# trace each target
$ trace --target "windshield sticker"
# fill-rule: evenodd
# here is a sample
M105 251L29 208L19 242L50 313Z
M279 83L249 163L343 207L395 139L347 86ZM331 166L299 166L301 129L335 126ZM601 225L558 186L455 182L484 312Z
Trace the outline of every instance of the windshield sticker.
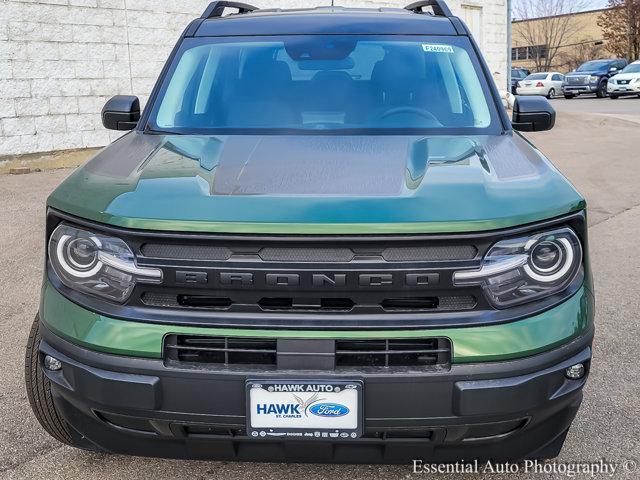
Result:
M444 53L453 54L454 50L452 46L448 45L434 44L422 44L422 47L425 52L436 53Z

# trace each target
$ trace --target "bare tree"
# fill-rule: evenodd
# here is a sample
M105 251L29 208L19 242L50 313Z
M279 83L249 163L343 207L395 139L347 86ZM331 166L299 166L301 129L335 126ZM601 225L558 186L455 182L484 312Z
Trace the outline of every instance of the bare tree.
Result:
M609 0L608 5L610 9L603 11L598 20L598 24L603 30L603 36L608 43L607 46L610 51L620 57L625 57L632 61L640 58L640 0Z
M563 45L573 43L571 39L580 32L580 23L573 21L572 14L584 10L589 6L589 0L518 0L514 6L514 17L518 20L529 20L519 25L518 29L514 31L514 38L529 49L530 58L538 71L549 71L555 59Z
M557 55L557 60L552 68L556 68L568 71L572 71L576 69L582 64L589 60L602 57L604 50L604 46L602 42L598 43L585 39L577 44L573 45L570 48L566 48Z

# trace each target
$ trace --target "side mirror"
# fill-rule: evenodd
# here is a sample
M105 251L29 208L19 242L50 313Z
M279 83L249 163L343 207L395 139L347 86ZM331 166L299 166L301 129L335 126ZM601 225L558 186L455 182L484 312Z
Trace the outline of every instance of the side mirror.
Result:
M609 70L609 72L614 73L612 72L617 72L618 70L618 68L616 67L611 67Z
M135 128L140 118L140 105L138 97L127 95L117 95L108 100L102 110L101 114L102 122L105 128L112 130L131 130Z
M556 112L546 98L542 96L517 96L513 108L512 124L514 129L520 131L544 131L552 129L555 123Z

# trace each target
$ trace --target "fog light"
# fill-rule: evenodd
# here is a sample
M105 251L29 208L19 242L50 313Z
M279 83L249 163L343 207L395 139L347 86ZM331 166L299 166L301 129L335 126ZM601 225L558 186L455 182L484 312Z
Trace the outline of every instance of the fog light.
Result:
M62 369L62 363L57 359L49 355L45 355L44 360L44 366L47 370L54 371L58 371Z
M582 363L578 363L567 368L565 372L566 378L574 380L581 379L585 374L585 368Z

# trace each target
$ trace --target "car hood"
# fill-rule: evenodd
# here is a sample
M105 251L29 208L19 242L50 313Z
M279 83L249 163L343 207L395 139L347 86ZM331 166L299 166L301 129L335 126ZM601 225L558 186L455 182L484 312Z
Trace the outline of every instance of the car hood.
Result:
M584 76L597 75L602 75L606 72L600 71L583 71L579 72L571 72L565 75L565 79L567 77L579 76L580 77Z
M622 74L618 74L613 77L616 80L631 80L635 79L640 78L640 73L620 73Z
M546 219L584 208L584 200L564 177L534 148L518 134L495 136L389 136L265 135L202 136L152 135L131 132L106 148L63 182L49 197L49 206L72 215L123 227L179 231L302 233L458 232L501 228Z

